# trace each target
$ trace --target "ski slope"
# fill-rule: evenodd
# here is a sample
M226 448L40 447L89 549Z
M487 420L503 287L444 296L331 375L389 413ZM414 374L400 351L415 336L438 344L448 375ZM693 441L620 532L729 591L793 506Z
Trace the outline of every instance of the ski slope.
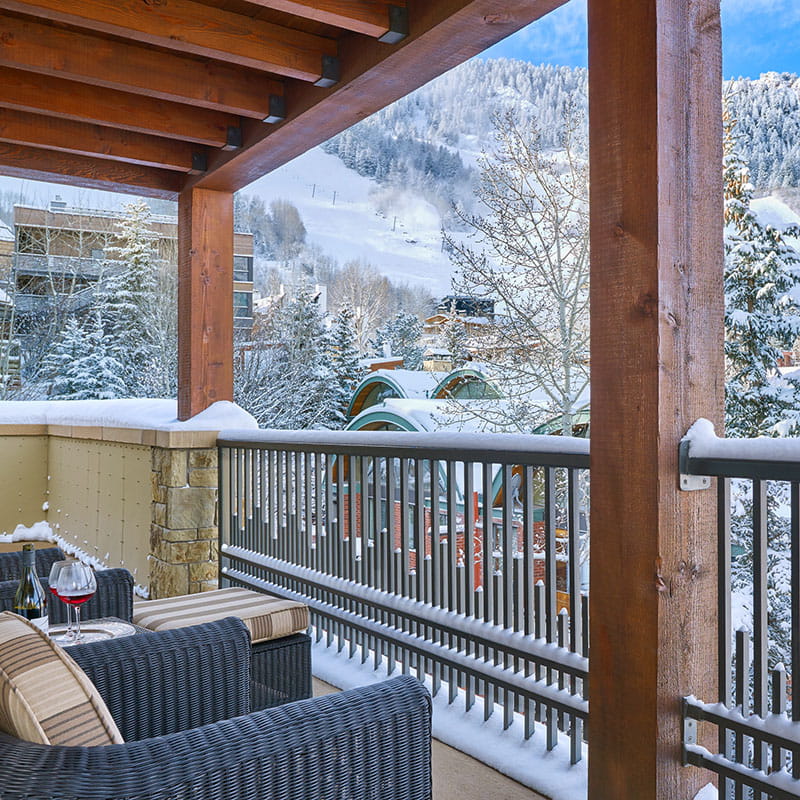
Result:
M249 185L242 193L261 197L267 206L272 200L285 199L297 207L307 231L307 242L318 246L341 263L360 259L368 262L393 281L422 286L436 296L450 293L451 262L441 246L441 216L433 205L411 191L386 187L347 168L338 157L324 153L319 147L314 149Z

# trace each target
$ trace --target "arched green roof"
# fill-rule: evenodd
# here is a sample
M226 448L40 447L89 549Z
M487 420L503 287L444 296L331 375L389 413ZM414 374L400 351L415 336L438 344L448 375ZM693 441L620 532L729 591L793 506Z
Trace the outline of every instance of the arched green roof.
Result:
M347 416L352 417L363 411L368 400L366 407L379 404L384 399L388 397L396 397L401 398L406 397L406 393L400 384L384 373L375 373L369 375L360 382L354 391L347 410Z
M434 390L431 396L437 399L442 399L450 397L457 398L466 396L470 399L499 399L502 395L480 370L473 368L465 367L452 371L441 380ZM480 386L480 391L476 393L463 391L466 387L471 387Z
M589 438L590 408L587 406L576 412L573 416L573 432L570 434L581 438ZM560 415L547 421L534 430L532 434L542 435L561 434L562 424L562 419Z
M411 417L382 408L377 408L373 411L364 411L359 414L346 426L345 430L391 430L415 432L425 432L424 428Z

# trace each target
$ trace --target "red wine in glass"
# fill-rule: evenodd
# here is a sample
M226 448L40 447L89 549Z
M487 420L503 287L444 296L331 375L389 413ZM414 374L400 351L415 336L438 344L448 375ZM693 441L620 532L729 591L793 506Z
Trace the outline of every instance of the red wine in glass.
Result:
M86 602L94 596L95 592L91 592L86 594L66 595L57 595L66 603L75 606L80 605Z

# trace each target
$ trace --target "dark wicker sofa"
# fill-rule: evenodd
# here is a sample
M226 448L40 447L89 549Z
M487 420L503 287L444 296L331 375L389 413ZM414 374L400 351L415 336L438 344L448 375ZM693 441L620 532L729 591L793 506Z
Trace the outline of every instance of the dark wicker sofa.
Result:
M88 748L46 746L23 742L0 733L0 796L5 800L115 800L225 800L229 798L260 800L427 800L431 795L430 746L430 697L413 678L397 678L377 685L249 713L249 636L241 621L231 618L198 626L76 646L69 650L99 689L126 740L126 744Z

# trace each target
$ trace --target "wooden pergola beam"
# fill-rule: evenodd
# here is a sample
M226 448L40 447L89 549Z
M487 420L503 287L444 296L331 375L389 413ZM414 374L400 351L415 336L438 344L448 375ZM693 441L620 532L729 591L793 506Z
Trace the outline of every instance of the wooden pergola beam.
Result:
M214 147L226 147L230 128L238 128L240 121L238 117L206 109L198 109L185 104L169 103L160 100L48 76L0 67L0 107L48 115L60 118L93 123L133 131L189 141Z
M405 12L406 0L251 0L254 4L316 21L376 38L385 37L392 29L391 16L396 13L395 8Z
M594 800L687 800L709 780L707 773L681 766L681 698L688 693L716 701L716 505L713 491L680 492L678 446L687 429L699 416L721 423L723 392L723 249L720 1L716 0L589 0L589 57L591 217L591 382L592 387L590 660L591 747L588 796Z
M104 127L97 125L0 108L0 141L9 143L42 148L99 158L112 159L128 163L188 173L196 168L199 154L201 160L205 158L205 149L185 142Z
M198 180L196 185L221 190L236 191L436 77L563 4L567 0L408 0L409 36L393 47L355 34L346 34L339 40L341 69L340 81L332 88L325 90L293 82L287 83L287 117L280 125L263 128L243 123L244 145L239 153L211 154L208 175Z
M168 49L197 55L310 82L317 82L323 75L323 57L336 57L337 45L335 40L278 25L189 0L171 0L167 3L143 3L136 0L121 0L112 3L105 0L82 0L78 3L65 3L61 0L0 0L0 8L154 45Z
M177 172L112 161L5 143L0 143L0 174L25 180L48 181L86 188L126 193L172 200L176 199L184 181L184 176Z
M184 420L199 413L216 401L233 399L233 193L194 189L180 193L178 208L178 419Z
M283 84L263 73L184 55L154 50L147 46L124 42L38 22L0 12L0 66L14 67L45 75L75 80L107 88L136 93L166 101L187 103L194 106L262 120L269 114L269 96L283 96Z

